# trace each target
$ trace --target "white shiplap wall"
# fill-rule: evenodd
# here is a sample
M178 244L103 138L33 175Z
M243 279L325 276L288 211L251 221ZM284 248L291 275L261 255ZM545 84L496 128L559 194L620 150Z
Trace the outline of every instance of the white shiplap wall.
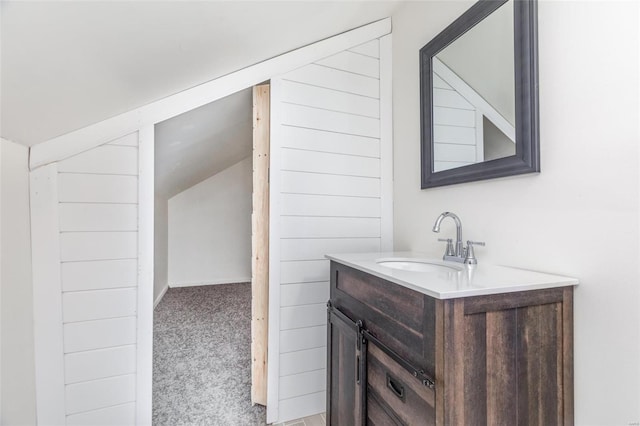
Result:
M50 326L61 331L61 353L43 355L62 359L64 373L56 393L61 393L58 420L63 414L67 425L107 424L132 425L136 422L137 309L138 251L138 134L134 133L111 143L97 147L52 165L55 169L54 208L58 218L57 231L52 237L59 242L59 262L54 262L60 280L57 292L61 313L50 316L50 321L58 316L60 323ZM41 294L50 283L38 278L34 291ZM48 310L35 314L42 316L36 327L46 320ZM32 196L37 200L39 196L37 189Z
M434 168L435 172L463 166L483 161L482 128L482 116L477 112L476 108L434 71L433 86L433 96L434 110L433 114L434 126L433 134L434 140Z
M329 297L329 261L323 256L328 253L380 251L391 247L390 234L391 222L388 185L390 181L390 138L386 138L386 110L380 106L391 99L381 80L381 41L375 40L298 69L272 81L271 189L270 336L268 421L285 421L325 411L326 394L326 303Z

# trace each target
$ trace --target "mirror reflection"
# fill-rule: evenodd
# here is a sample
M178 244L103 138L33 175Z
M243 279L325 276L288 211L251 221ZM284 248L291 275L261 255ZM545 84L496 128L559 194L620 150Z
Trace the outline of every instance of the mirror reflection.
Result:
M432 59L433 127L433 172L446 170L491 160L512 156L516 155L515 136L514 25L514 1L510 0L436 54Z

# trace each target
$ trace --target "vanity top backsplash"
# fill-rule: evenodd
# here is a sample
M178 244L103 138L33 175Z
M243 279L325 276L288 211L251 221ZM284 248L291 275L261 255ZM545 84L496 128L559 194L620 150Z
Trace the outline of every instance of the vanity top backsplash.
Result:
M503 266L491 265L483 263L476 265L467 265L434 259L419 253L411 252L377 252L373 253L327 254L328 259L417 291L438 299L446 299L544 289L578 285L579 281L575 278Z

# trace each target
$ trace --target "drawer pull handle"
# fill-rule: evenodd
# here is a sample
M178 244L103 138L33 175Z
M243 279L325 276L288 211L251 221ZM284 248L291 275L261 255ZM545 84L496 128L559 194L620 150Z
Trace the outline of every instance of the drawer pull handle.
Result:
M394 395L404 402L405 398L405 393L404 386L398 381L392 377L387 373L386 376L386 383L387 387L391 390Z

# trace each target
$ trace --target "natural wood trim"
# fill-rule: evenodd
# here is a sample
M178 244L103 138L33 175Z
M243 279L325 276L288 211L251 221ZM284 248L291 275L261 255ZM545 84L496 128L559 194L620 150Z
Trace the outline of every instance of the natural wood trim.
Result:
M280 353L280 242L280 179L282 131L282 108L280 107L283 89L282 85L284 81L280 78L273 78L270 82L270 88L271 108L270 112L271 120L269 153L270 157L270 170L277 171L269 175L269 299L269 309L271 313L268 326L268 337L269 347L267 359L268 368L267 379L268 384L267 393L267 424L278 422L280 415L279 411Z
M155 124L199 107L292 70L385 35L391 33L391 18L386 18L381 20L300 48L226 75L144 106L33 146L30 152L30 166L31 170L53 162L59 161L134 132L145 126Z
M270 121L270 84L266 84L253 87L253 161L252 232L252 321L251 328L252 340L251 344L252 374L251 398L253 404L267 405L267 379L269 279L269 169L270 157L269 153Z

